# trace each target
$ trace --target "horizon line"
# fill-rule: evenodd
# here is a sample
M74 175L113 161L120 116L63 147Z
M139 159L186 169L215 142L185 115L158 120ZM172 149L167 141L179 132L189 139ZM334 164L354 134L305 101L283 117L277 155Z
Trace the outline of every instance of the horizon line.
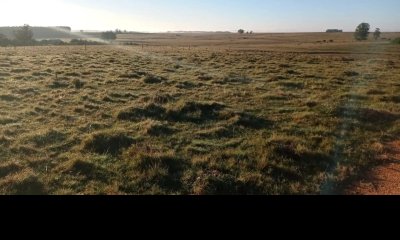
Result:
M110 29L106 30L101 30L79 29L73 29L69 25L57 26L34 26L26 24L33 28L48 28L67 27L71 28L71 32L84 32L99 33L107 31L114 31L119 30L123 32L125 31L128 33L140 33L151 34L174 33L226 33L237 34L237 31L223 30L176 30L154 31L139 31L122 29L116 28L113 30ZM253 34L263 34L274 33L278 34L289 33L328 33L325 31L331 28L327 28L326 30L316 31L260 31L248 30L253 32ZM11 28L20 27L24 25L19 25L17 26L0 26L0 28ZM382 31L382 33L399 33L400 30L394 30L392 31ZM342 32L334 32L337 33L353 33L356 31L344 31ZM370 31L373 32L373 30Z

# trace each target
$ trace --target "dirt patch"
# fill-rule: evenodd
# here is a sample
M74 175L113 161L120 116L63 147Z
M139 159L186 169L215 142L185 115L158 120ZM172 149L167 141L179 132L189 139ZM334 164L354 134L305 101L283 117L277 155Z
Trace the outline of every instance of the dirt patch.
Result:
M377 158L382 164L368 171L364 174L362 174L360 178L354 182L350 184L344 192L345 194L354 195L400 195L400 141L395 141L386 145L384 153Z

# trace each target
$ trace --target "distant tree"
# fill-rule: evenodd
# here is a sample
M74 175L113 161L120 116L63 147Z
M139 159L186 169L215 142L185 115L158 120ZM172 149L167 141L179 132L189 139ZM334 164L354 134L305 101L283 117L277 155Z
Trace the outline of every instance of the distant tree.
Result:
M366 23L363 23L359 24L354 35L355 39L359 41L366 40L368 39L370 27L370 24Z
M101 34L101 38L105 40L115 40L117 38L117 34L115 32L111 31L106 31L108 32L104 32Z
M239 29L238 32L240 34L244 34L245 32L245 30L241 29Z
M71 32L72 31L71 27L67 26L59 26L56 28L63 30L68 31L66 32Z
M374 33L374 39L377 40L381 37L381 33L380 28L376 28L375 32Z
M102 43L94 41L87 40L81 39L73 39L68 43L71 45L101 45Z
M253 34L255 32L251 31L250 30L250 34Z
M14 36L17 43L22 44L29 44L33 42L33 33L30 26L29 25L25 25L14 31Z
M40 45L54 45L52 46L57 45L55 46L62 45L66 45L66 43L60 39L52 39L48 40L42 40L37 43Z

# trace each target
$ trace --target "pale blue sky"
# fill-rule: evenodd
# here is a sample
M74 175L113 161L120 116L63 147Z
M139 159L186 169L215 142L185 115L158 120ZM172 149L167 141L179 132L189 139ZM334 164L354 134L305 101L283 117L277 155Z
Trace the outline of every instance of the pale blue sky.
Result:
M352 32L360 22L369 22L373 28L380 27L384 31L400 31L400 0L38 0L34 1L28 0L2 0L1 6L4 12L0 16L0 25L20 25L26 23L32 25L68 25L75 29L105 30L118 28L123 29L141 31L176 31L180 30L217 31L233 31L242 28L259 32L322 31L328 28L337 28ZM21 12L21 6L25 6L22 14L15 14Z

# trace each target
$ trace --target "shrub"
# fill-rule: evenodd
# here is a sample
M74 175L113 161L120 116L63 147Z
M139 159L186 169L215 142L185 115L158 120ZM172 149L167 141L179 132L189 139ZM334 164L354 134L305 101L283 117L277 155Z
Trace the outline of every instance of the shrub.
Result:
M397 38L393 40L390 42L393 44L400 44L400 38Z
M106 31L108 32L104 32L101 34L101 38L105 40L115 40L117 37L116 33L112 31Z

